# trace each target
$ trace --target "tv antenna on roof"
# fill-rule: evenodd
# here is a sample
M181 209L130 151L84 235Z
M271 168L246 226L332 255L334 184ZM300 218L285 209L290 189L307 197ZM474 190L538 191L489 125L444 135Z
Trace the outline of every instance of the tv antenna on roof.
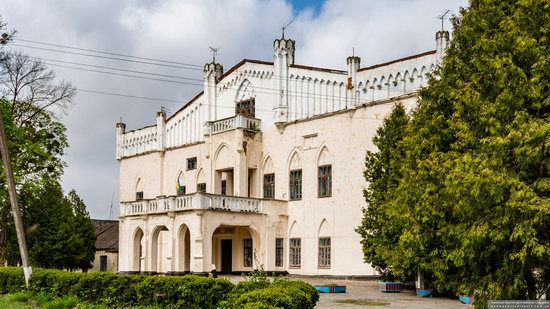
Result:
M444 20L447 19L448 19L447 14L451 13L452 11L448 9L444 9L441 14L439 14L436 18L441 20L441 31L444 31Z
M282 26L282 39L284 39L284 33L286 28L291 24L292 24L295 19L294 17L291 21L286 24Z
M215 58L218 53L220 49L221 48L209 47L212 53L213 59L213 61L211 62L215 63Z

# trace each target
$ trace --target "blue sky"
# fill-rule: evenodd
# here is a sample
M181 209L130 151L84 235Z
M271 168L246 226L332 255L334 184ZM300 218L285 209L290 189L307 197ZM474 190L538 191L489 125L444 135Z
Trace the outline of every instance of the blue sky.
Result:
M323 0L291 0L289 1L293 7L293 12L296 16L300 12L306 10L312 10L314 14L312 15L316 16L320 13L319 12L325 1Z

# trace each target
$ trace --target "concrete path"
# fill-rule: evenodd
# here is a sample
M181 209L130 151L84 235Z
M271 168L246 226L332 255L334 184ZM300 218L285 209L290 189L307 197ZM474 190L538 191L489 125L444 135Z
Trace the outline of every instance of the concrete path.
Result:
M459 302L458 299L453 299L442 297L430 297L424 298L416 296L415 292L411 290L406 290L400 293L383 293L378 290L378 282L374 281L354 280L338 280L325 278L300 277L296 278L289 275L289 280L300 280L308 282L313 285L322 284L327 284L346 285L347 289L346 293L327 294L321 293L319 302L317 304L316 308L322 309L335 308L342 308L350 309L354 308L371 309L405 308L420 309L473 309L473 305L465 305ZM343 300L367 300L383 302L386 305L361 305L338 303ZM244 279L240 276L223 276L236 284Z

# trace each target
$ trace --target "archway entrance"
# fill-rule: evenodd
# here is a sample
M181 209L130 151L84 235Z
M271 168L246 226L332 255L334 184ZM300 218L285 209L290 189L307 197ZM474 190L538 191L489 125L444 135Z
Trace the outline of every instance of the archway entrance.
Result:
M252 271L255 265L254 259L254 255L257 250L258 239L254 230L248 227L242 226L225 226L221 225L215 230L212 236L212 261L219 273L226 274L237 272Z
M157 226L153 231L151 239L151 271L161 273L165 273L170 271L171 245L171 239L169 230L166 226L162 225L163 226Z
M184 223L180 228L178 234L178 257L177 272L190 272L190 232L188 227Z
M143 247L144 249L143 242L143 238L144 234L141 228L137 228L137 229L134 234L133 240L132 259L132 263L131 270L135 272L140 272L144 270Z

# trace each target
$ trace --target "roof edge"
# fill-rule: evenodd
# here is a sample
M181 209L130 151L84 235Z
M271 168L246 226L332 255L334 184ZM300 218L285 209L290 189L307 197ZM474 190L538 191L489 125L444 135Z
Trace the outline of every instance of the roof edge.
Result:
M358 72L364 71L381 67L404 61L413 59L418 58L436 53L436 50L431 50L426 52L425 52L405 57L386 62L366 67L362 68L359 69Z

